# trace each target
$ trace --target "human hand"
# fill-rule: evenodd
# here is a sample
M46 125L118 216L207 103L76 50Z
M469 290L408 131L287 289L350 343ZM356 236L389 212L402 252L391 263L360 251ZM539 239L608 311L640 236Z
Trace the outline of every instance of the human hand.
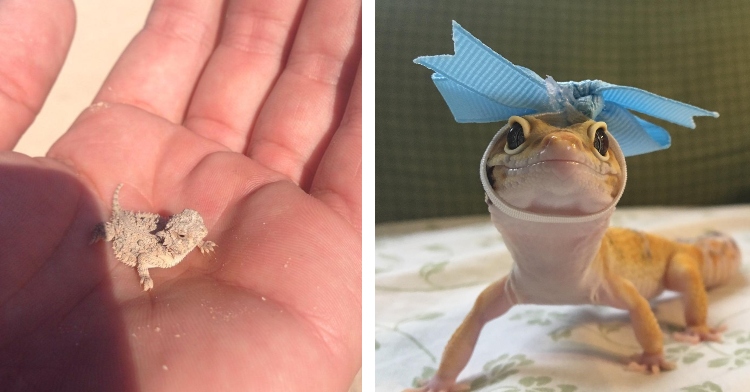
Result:
M10 0L0 3L0 81L0 148L0 217L0 384L20 389L93 390L296 390L345 391L361 364L361 31L360 1L334 0L271 2L250 1L156 0L145 27L121 56L94 101L42 159L8 151L32 121L58 73L73 34L74 10L70 0ZM217 249L209 258L195 251L174 268L150 270L156 287L144 294L135 271L114 259L109 243L87 245L95 225L109 217L113 189L120 182L125 183L120 200L125 209L174 214L187 207L201 212Z

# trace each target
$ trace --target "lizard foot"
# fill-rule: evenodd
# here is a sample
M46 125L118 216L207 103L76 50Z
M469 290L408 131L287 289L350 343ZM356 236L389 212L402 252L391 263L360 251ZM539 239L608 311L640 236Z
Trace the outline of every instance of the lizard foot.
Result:
M202 254L206 254L212 252L217 245L214 242L210 241L205 241L198 245L198 246Z
M659 374L662 370L667 371L671 370L675 368L675 364L666 360L663 355L663 353L651 354L641 353L643 354L631 356L631 362L627 365L627 370L646 373Z
M154 285L153 284L153 280L148 276L142 276L140 280L141 283L144 291L148 291L152 289Z
M684 332L677 332L673 333L673 337L676 341L689 343L692 344L696 344L702 341L722 342L722 338L721 334L727 329L726 325L722 325L716 328L710 328L704 325L702 326L695 326L687 327Z
M410 388L403 391L404 392L466 392L470 390L470 383L456 383L452 381L441 380L436 378L432 378L431 380L427 382L422 386L418 388Z

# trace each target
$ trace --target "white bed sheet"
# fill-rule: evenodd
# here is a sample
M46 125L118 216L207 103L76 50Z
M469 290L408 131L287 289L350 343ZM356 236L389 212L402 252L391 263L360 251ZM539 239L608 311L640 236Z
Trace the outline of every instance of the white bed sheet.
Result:
M708 208L619 208L612 217L612 225L639 229L675 238L693 236L709 230L718 230L732 235L737 241L744 256L740 272L730 283L709 292L709 325L727 325L723 342L692 345L675 341L670 333L685 327L681 301L674 293L666 293L652 303L665 335L666 356L678 365L675 370L657 375L650 375L624 370L630 355L641 353L626 312L605 307L589 306L515 306L505 316L486 324L471 360L459 379L473 381L472 391L547 392L600 391L750 391L750 290L747 258L750 253L750 205ZM376 229L376 342L376 391L399 391L429 377L436 369L446 342L469 310L478 294L490 283L500 278L510 270L512 260L500 236L490 222L488 216L442 219L380 225Z

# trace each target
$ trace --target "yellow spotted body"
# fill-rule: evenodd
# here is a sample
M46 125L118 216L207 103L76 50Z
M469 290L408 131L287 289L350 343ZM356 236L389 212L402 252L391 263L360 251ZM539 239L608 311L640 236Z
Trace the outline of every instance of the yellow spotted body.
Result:
M652 298L660 294L665 288L664 280L669 261L677 252L684 252L690 255L699 271L702 264L700 251L690 246L673 242L664 238L649 234L632 230L620 228L609 228L605 234L600 251L594 263L602 263L602 273L610 280L610 275L619 276L627 279L634 284L640 294L646 298Z
M672 260L679 259L684 269L694 270L701 278L703 288L709 288L726 282L739 267L739 251L735 243L730 237L717 233L708 233L691 242L683 241L674 241L660 236L629 229L612 227L607 230L596 258L592 261L592 266L606 282L617 277L625 278L634 285L640 295L647 299L653 298L674 283L667 280Z

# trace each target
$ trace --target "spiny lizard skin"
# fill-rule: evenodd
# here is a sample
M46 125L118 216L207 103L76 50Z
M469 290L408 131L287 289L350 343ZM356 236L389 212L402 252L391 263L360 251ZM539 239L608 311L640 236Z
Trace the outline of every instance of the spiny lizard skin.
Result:
M144 292L153 288L153 281L148 273L148 268L168 268L180 263L193 248L198 247L203 254L212 251L216 244L210 241L204 241L208 231L199 213L194 210L186 209L179 213L170 217L165 221L159 214L144 212L135 212L122 209L119 202L119 192L124 184L119 184L114 193L112 205L112 214L109 221L99 224L94 231L92 243L102 239L112 243L114 254L117 260L131 267L136 267Z

